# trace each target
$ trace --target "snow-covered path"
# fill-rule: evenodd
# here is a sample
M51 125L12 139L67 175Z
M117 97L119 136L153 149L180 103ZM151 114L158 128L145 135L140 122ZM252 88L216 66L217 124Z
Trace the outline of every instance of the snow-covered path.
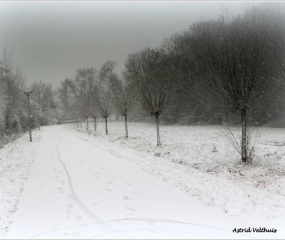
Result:
M122 159L113 156L79 138L58 126L43 128L42 137L32 169L21 198L13 222L5 238L111 238L239 238L252 238L257 236L251 234L239 234L231 232L235 228L250 226L241 219L232 217L212 207L206 207L189 195L171 186L144 172L139 171ZM258 236L265 238L276 235L268 233Z

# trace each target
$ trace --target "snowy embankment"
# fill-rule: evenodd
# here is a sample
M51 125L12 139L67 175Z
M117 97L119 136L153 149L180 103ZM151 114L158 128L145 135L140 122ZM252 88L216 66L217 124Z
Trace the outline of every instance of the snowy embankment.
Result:
M0 235L6 231L10 225L12 221L13 215L17 208L18 202L24 188L25 183L28 178L31 166L33 162L40 139L40 131L34 131L33 134L34 141L31 143L29 142L29 138L27 134L14 141L7 144L3 146L0 150Z
M84 123L82 128L77 128L73 125L65 125L65 129L71 130L78 136L118 157L126 159L132 164L149 173L183 190L196 197L206 205L215 206L231 215L252 217L257 220L268 220L269 225L277 220L285 219L285 138L285 129L262 128L258 130L255 146L255 156L253 164L249 166L243 166L239 164L239 156L223 135L219 127L213 126L202 127L198 126L191 127L181 126L161 126L162 147L156 147L155 126L150 124L134 123L129 123L129 139L124 139L124 124L120 122L109 122L109 136L104 135L104 124L100 121L95 134L93 129L86 131ZM215 146L217 152L212 151Z

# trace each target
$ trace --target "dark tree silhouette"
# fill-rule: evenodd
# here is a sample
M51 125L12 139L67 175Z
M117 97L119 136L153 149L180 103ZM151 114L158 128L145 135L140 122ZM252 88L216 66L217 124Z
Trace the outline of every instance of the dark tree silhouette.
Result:
M145 111L149 113L154 116L156 121L157 137L157 146L161 145L159 128L160 118L161 115L170 104L173 90L174 77L171 70L171 65L167 56L163 51L159 50L152 50L148 48L138 53L130 55L127 62L125 66L126 69L124 74L129 84L134 84L136 87L140 102Z
M193 49L195 49L195 55L197 63L203 68L203 75L206 85L203 85L203 89L199 89L207 98L219 105L240 112L242 130L241 145L241 159L243 163L248 163L251 161L248 147L247 128L247 114L249 109L253 106L268 98L265 97L269 91L272 84L272 64L271 57L273 52L265 38L255 26L239 18L227 23L224 19L216 22L203 22L198 24L193 27Z

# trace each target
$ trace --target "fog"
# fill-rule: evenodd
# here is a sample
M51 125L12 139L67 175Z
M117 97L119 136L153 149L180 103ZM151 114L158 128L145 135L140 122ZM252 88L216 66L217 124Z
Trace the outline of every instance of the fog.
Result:
M52 84L56 87L65 78L74 76L76 70L81 67L94 67L98 70L107 60L116 61L116 72L120 73L129 54L139 51L147 47L155 48L160 46L164 39L177 32L181 32L188 29L193 22L203 19L214 19L218 17L222 9L227 9L229 15L235 15L241 12L247 3L233 2L137 2L62 2L35 2L0 2L0 44L1 50L5 48L12 53L14 64L19 65L27 79L28 84L41 80Z

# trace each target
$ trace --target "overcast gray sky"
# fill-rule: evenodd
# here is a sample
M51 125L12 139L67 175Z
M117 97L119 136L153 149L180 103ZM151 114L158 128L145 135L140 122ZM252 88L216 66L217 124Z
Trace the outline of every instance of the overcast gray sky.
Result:
M0 45L1 49L7 48L13 55L14 64L21 66L22 72L26 75L28 84L40 80L51 83L57 87L61 81L68 77L73 77L77 69L81 67L94 67L98 69L108 60L117 61L116 69L118 73L124 68L124 64L129 54L139 51L147 47L159 47L165 39L175 33L187 30L192 23L201 19L210 19L217 18L223 5L228 8L230 13L235 15L241 11L244 3L238 2L181 2L175 1L171 2L129 1L115 1L105 2L101 1L85 2L81 1L45 2L38 1L24 2L4 2L0 1Z

